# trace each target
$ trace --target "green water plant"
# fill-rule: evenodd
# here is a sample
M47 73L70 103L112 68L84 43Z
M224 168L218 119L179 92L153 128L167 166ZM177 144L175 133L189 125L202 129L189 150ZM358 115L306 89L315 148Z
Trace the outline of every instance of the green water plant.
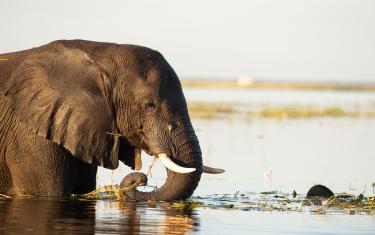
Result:
M353 118L358 117L375 117L375 112L370 110L366 111L358 110L347 110L341 107L335 106L323 107L290 105L288 106L276 106L278 107L268 106L264 107L258 110L254 110L246 104L232 102L207 102L202 101L198 102L189 102L188 105L189 113L192 118L202 119L223 118L232 118L232 117L248 119L249 118L263 118L286 119L316 118L323 117L337 118L344 117L349 117Z

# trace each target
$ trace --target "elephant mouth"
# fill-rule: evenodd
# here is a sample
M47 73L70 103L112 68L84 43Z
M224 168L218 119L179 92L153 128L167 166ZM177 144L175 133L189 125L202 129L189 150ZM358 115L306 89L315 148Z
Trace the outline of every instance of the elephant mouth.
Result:
M135 170L140 170L142 167L142 163L141 154L142 150L149 155L154 157L160 160L163 165L168 169L174 172L183 174L188 173L194 172L197 168L190 168L181 166L174 162L171 158L172 154L171 155L168 151L162 150L156 147L150 147L145 139L145 138L142 137L140 142L141 142L140 146L136 147L134 147L135 165Z

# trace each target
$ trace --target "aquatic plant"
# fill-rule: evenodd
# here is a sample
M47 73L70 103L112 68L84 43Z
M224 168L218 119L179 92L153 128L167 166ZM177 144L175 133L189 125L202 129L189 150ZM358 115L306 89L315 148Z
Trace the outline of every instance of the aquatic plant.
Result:
M224 114L227 116L231 114L236 113L236 111L234 108L235 103L229 103L221 102L217 103L205 102L189 102L188 105L189 115L195 118L206 119L208 119L216 117L222 114Z
M293 119L308 118L331 117L331 118L348 117L375 117L375 112L371 111L350 110L346 110L338 106L334 106L322 108L311 106L296 106L292 105L280 107L272 107L267 106L259 110L253 110L245 104L240 103L216 102L205 102L189 102L188 105L189 113L192 118L201 119L224 118L230 118L235 117L240 119L257 118Z

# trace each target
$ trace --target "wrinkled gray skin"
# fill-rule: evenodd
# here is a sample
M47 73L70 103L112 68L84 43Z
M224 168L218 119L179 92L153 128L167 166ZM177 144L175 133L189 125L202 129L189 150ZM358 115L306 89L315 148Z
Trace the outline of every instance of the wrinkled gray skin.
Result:
M139 150L141 149L152 155L167 153L174 162L184 167L194 167L196 171L186 174L175 173L169 170L165 185L151 193L135 192L138 200L178 200L188 198L198 185L202 171L202 162L200 146L189 118L186 103L178 77L171 67L159 52L141 46L94 42L79 40L53 42L40 47L24 51L0 55L0 124L0 193L63 197L72 193L85 193L95 189L97 165L112 169L118 168L119 160L132 168L139 169Z

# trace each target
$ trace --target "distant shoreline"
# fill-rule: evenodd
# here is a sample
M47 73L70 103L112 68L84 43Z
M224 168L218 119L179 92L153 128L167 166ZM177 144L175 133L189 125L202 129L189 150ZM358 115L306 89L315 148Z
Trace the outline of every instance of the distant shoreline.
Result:
M260 109L251 109L245 107L244 104L227 102L217 102L193 101L188 103L189 115L194 119L231 118L235 117L244 119L255 118L266 118L285 119L318 118L326 117L335 118L347 117L352 118L375 118L375 111L371 109L366 111L360 110L347 109L343 107L337 106L320 107L308 105L301 105L273 106L267 105ZM242 109L238 109L238 107L242 107Z
M195 88L218 89L264 89L293 90L322 90L357 91L366 91L368 92L375 91L375 83L344 83L322 82L285 82L263 81L250 81L246 82L234 80L212 80L182 79L181 81L183 88Z

